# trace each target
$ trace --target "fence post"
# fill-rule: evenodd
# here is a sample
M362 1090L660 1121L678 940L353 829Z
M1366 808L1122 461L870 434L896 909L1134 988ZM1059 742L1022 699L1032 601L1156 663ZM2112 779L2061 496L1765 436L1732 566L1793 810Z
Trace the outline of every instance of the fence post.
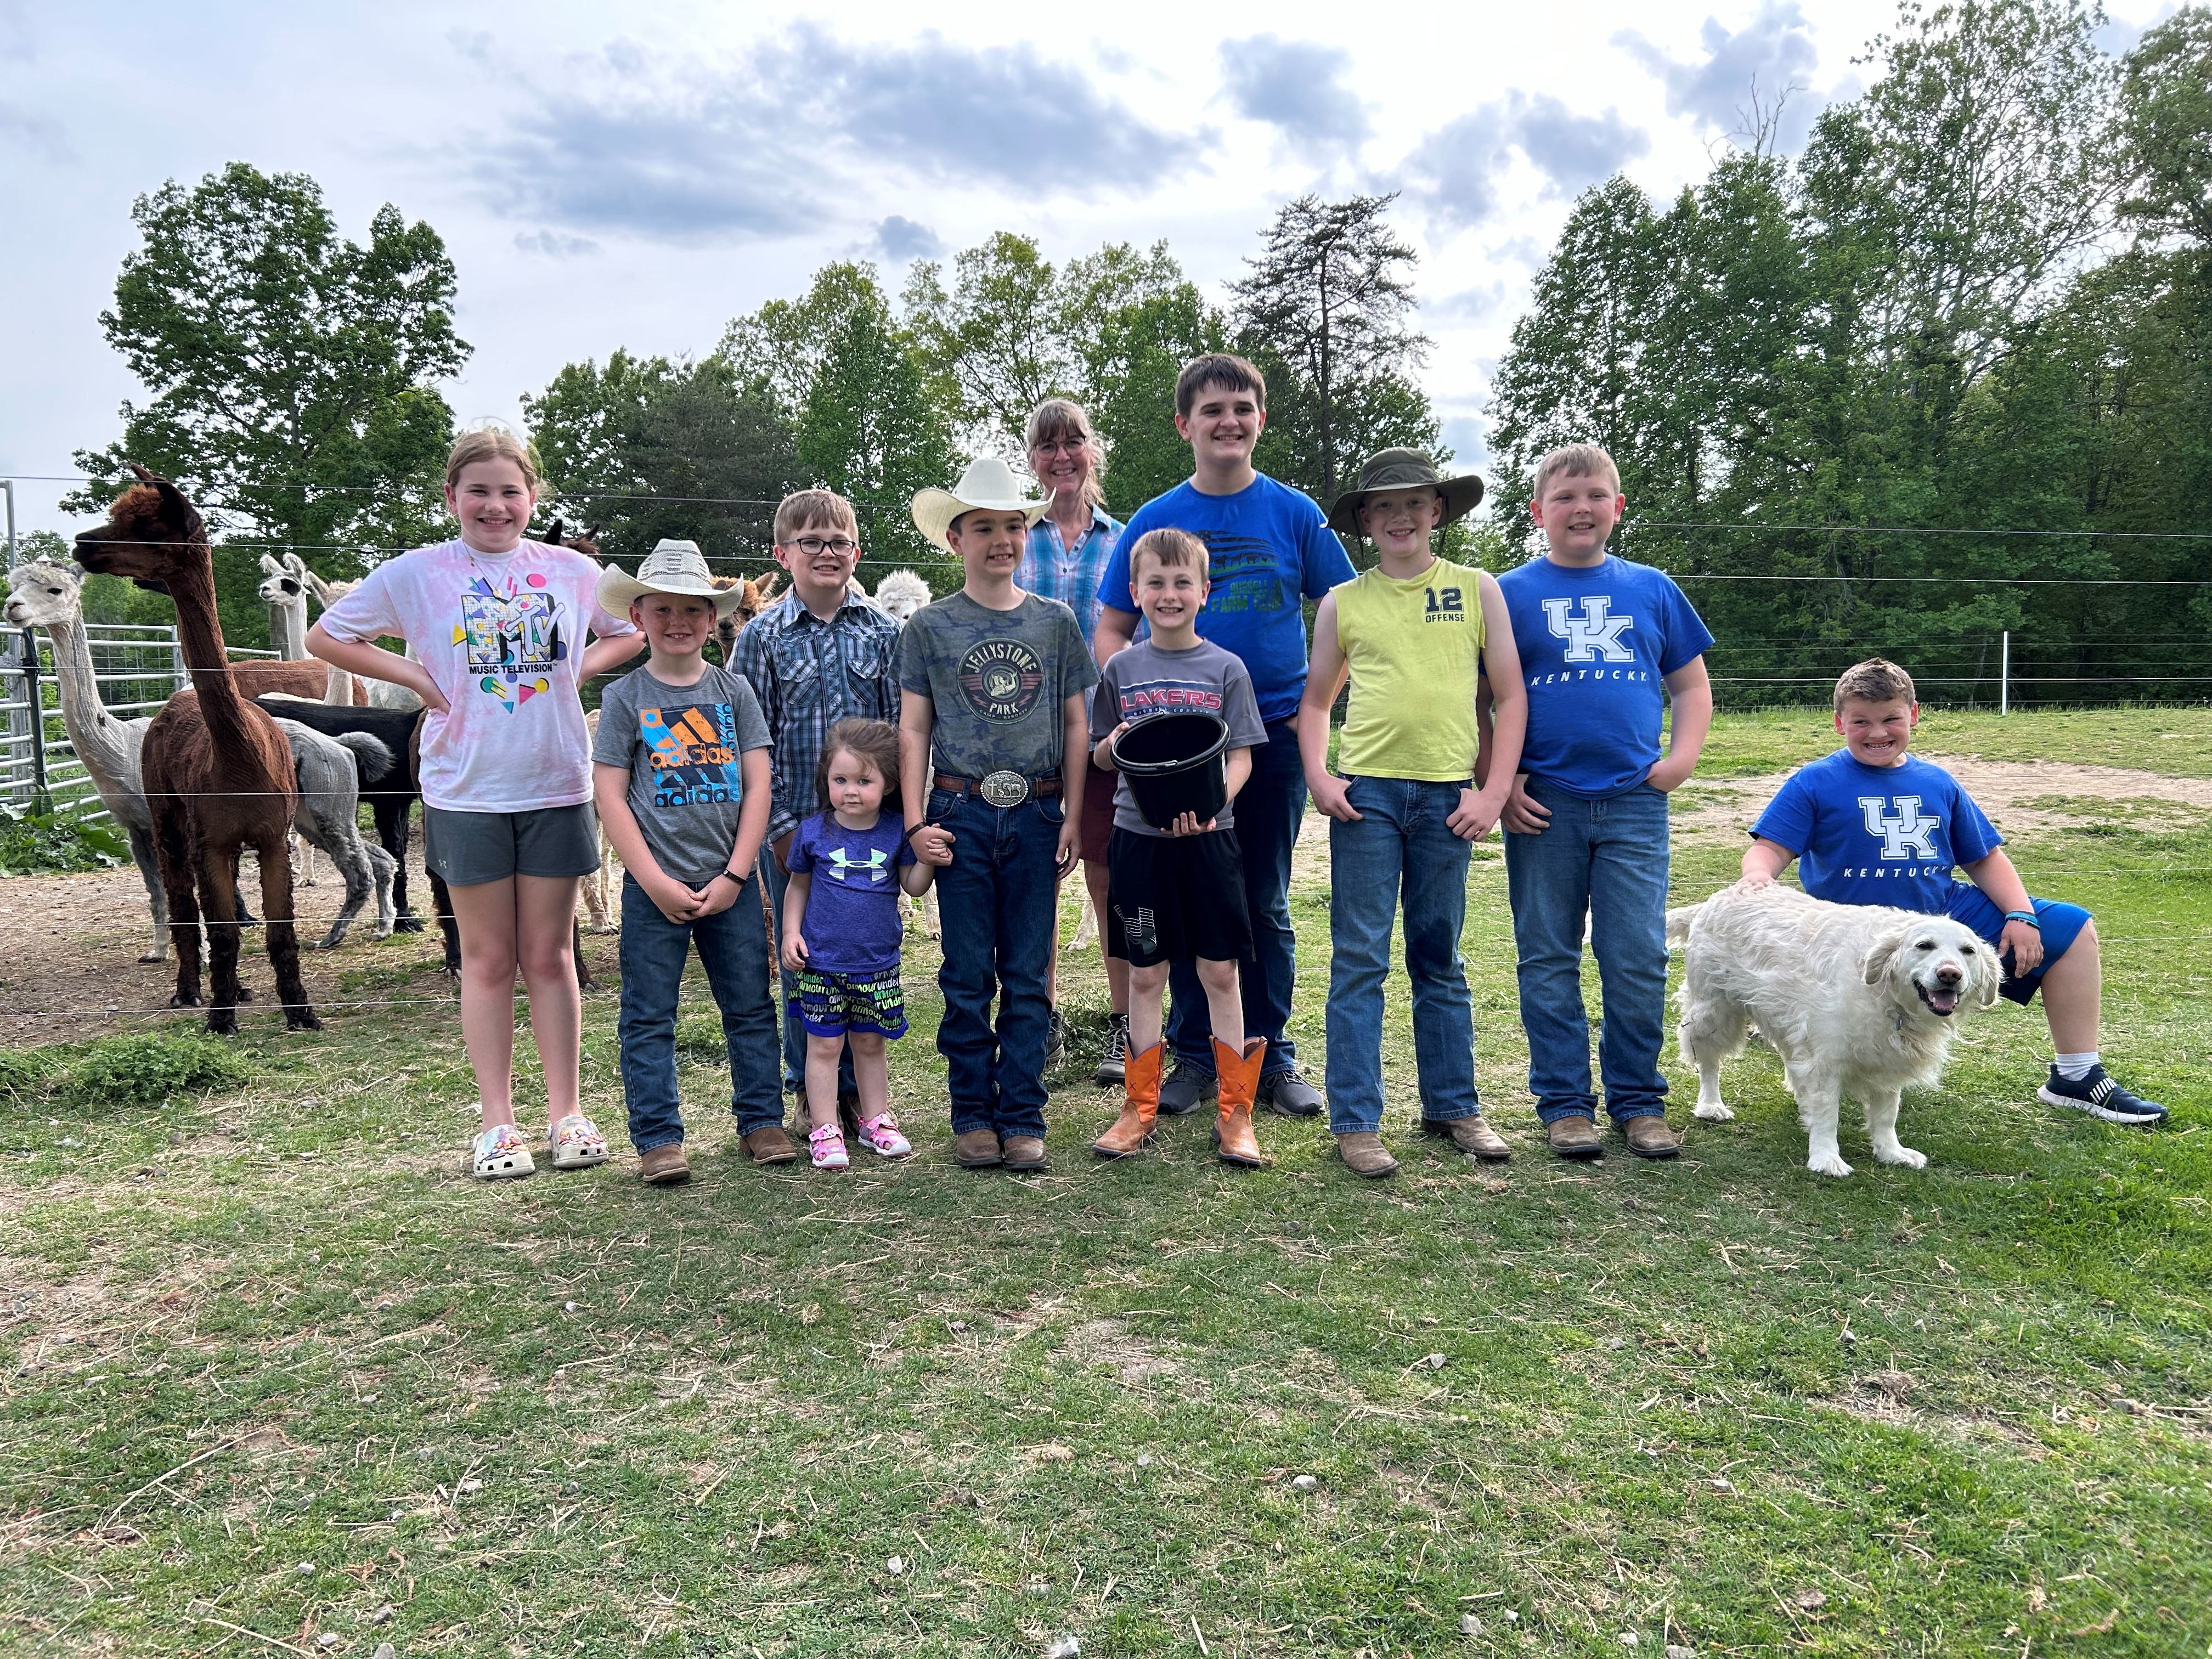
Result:
M2002 716L2008 713L2009 670L2009 630L2002 634L2001 641L2000 702L1998 712Z
M35 632L28 625L22 629L23 665L22 669L28 713L28 732L33 767L33 807L35 813L50 814L53 810L47 777L42 693L40 684L40 649Z

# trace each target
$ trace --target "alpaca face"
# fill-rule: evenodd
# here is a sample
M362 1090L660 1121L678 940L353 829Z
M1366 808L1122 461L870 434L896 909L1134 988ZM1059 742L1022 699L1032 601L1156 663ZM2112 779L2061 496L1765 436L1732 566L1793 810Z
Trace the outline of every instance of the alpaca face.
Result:
M711 578L716 586L724 589L743 588L744 596L738 604L716 623L716 635L725 665L731 661L737 636L777 596L779 578L773 572L758 579L720 577Z
M167 592L170 576L201 564L207 559L204 521L175 485L134 463L133 469L142 481L117 496L106 523L80 533L76 541L76 561L86 571L127 577L149 591Z
M10 573L10 593L4 608L5 620L12 626L68 624L76 623L81 616L81 581L76 574L44 560L24 564Z
M258 590L258 596L265 604L288 605L303 604L307 589L303 572L292 568L296 560L281 563L264 555L260 562L265 575Z
M915 571L902 568L888 574L878 584L876 601L886 613L902 623L909 620L919 610L931 602L932 595L927 582Z

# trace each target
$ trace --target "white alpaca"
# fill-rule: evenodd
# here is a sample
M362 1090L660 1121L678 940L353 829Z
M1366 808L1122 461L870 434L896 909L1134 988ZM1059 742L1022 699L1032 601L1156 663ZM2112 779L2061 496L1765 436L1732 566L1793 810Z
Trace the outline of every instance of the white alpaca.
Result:
M901 568L887 574L878 583L873 598L878 606L902 623L910 620L914 614L932 601L931 592L926 581L911 569Z
M257 592L268 607L270 643L283 661L309 660L306 642L307 629L307 593L313 577L297 554L288 552L279 560L263 553L258 560L264 578ZM328 671L325 702L349 707L357 702L352 675L333 666Z
M419 710L422 706L420 696L410 689L380 679L364 678L358 684L354 701L361 706L410 712ZM307 587L325 611L360 586L359 580L330 581L302 566L301 571ZM417 655L410 641L404 653L411 659Z

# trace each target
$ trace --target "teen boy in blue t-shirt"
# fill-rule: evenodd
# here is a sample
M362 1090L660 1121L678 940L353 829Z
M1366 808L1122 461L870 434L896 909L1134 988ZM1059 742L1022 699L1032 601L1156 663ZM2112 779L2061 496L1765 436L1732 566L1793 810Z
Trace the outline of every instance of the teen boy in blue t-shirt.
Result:
M1243 661L1267 735L1251 752L1252 773L1238 798L1237 827L1255 961L1240 977L1245 1036L1267 1042L1258 1103L1285 1116L1317 1115L1322 1097L1297 1071L1295 1043L1286 1037L1297 957L1287 899L1293 849L1308 797L1296 730L1308 665L1304 605L1358 574L1316 503L1299 491L1255 472L1251 456L1266 423L1264 378L1248 361L1218 352L1192 359L1180 372L1176 392L1176 428L1194 448L1193 477L1139 508L1127 523L1100 580L1093 648L1101 666L1133 641L1139 619L1130 582L1129 553L1149 531L1166 527L1194 533L1207 548L1212 587L1196 632ZM1176 1066L1160 1087L1159 1111L1172 1115L1192 1112L1216 1087L1206 997L1194 963L1177 962L1172 970L1167 1037Z
M1856 665L1837 682L1834 721L1846 747L1796 772L1754 822L1742 866L1746 886L1770 884L1796 859L1805 891L1821 900L1950 915L1990 942L2008 969L2000 994L2024 1006L2040 990L2057 1054L2039 1098L2113 1122L2148 1127L2167 1116L2165 1107L2136 1096L2106 1073L2100 1058L2100 972L2097 935L2088 911L2068 902L2029 897L1995 830L1966 791L1946 771L1907 752L1919 713L1911 677L1894 664L1878 659Z
M1500 577L1528 695L1527 731L1516 782L1503 816L1522 1019L1531 1050L1530 1084L1552 1151L1569 1159L1600 1157L1580 969L1585 914L1601 978L1603 1020L1598 1053L1607 1109L1632 1153L1650 1158L1676 1156L1680 1137L1663 1122L1666 1082L1659 1071L1666 975L1664 924L1669 853L1667 794L1691 775L1711 721L1711 697L1702 655L1713 639L1683 593L1664 573L1609 556L1605 546L1625 505L1614 463L1601 447L1577 444L1553 451L1539 464L1531 508L1548 542L1548 554ZM1672 742L1662 754L1662 702L1673 703Z

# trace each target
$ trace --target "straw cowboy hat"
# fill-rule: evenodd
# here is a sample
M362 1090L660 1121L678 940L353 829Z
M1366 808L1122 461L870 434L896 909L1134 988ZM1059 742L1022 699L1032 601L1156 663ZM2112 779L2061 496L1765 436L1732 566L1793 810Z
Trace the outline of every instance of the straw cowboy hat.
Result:
M715 586L701 550L693 541L663 538L640 564L636 578L626 576L619 568L611 565L602 572L596 583L596 597L601 608L613 617L625 616L634 600L653 594L678 594L708 599L714 604L717 618L726 616L745 599L744 584L726 588Z
M1025 494L1006 461L990 455L971 462L951 489L926 489L915 494L910 509L915 524L932 542L951 551L946 533L955 519L969 511L1020 512L1031 527L1043 517L1051 505L1048 500Z
M1424 487L1436 488L1443 498L1443 509L1439 526L1450 524L1468 513L1483 498L1484 483L1476 474L1441 477L1428 454L1413 448L1394 447L1377 452L1362 465L1355 487L1338 496L1328 516L1329 527L1341 534L1354 537L1364 534L1358 512L1370 496L1384 492Z

